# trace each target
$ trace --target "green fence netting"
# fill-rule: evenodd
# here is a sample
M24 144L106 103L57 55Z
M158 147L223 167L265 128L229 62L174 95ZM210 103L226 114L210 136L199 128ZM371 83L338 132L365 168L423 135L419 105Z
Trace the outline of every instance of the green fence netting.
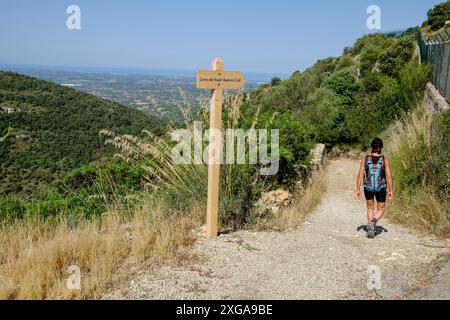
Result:
M449 77L450 59L450 36L447 30L443 30L430 37L426 38L420 32L418 36L418 41L420 49L421 59L423 63L429 63L433 65L434 69L432 82L439 91L441 95L445 97L447 101L450 101L450 81Z

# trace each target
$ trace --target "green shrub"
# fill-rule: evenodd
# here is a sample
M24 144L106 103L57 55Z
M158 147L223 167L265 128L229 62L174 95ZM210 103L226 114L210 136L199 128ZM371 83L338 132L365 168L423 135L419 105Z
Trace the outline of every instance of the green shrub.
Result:
M386 75L391 76L398 76L399 71L403 68L404 65L410 61L413 55L414 45L414 39L411 35L407 37L403 37L399 39L392 40L392 44L390 44L388 48L380 55L379 60L379 67L380 71Z
M371 46L379 47L383 46L385 41L386 41L386 37L382 34L369 34L371 35L366 35L357 40L354 46L349 50L352 55L355 56L359 54L363 51L363 49L370 45Z
M316 141L326 144L326 146L330 148L338 143L343 124L345 112L341 97L329 89L325 88L319 88L308 98L308 106L305 111L305 115L314 129L314 136Z
M351 57L347 55L346 55L339 59L334 71L335 72L339 71L346 68L353 66L353 61Z
M361 74L364 75L371 73L375 66L382 52L382 49L378 47L371 46L369 47L364 49L361 54L360 67Z
M379 119L380 119L379 110L375 107L373 101L372 103L362 104L352 107L352 110L346 114L342 129L340 133L339 143L351 145L361 144L363 149L366 149L370 143L370 139L379 133L381 129Z
M361 145L363 149L367 148L370 144L371 140L389 126L392 121L399 114L401 110L398 105L398 82L394 79L386 76L378 75L374 75L361 82L362 89L354 103L345 113L345 117L339 135L338 144Z
M372 120L375 122L379 122L381 131L385 129L394 119L402 113L402 109L399 105L399 96L401 91L397 80L393 78L385 76L380 76L381 87L379 91L375 95L375 99L371 101L374 103L370 106L377 109L378 118Z
M426 26L430 26L431 30L434 31L438 30L444 27L446 22L450 20L450 4L448 1L435 5L435 7L434 8L428 11L428 20L423 24Z
M25 212L25 208L22 202L16 198L10 197L6 197L4 198L0 198L0 224L3 223L10 223L18 219L22 218Z
M256 128L278 129L280 136L280 167L276 178L277 178L278 183L288 183L298 172L299 165L306 164L311 149L314 143L312 139L314 134L314 130L310 123L305 119L303 118L296 117L289 113L280 114L273 117L273 114L267 114L269 113L261 115Z
M273 77L271 80L271 86L276 86L281 84L282 82L282 80L278 77Z
M61 194L70 195L76 194L81 190L85 190L90 194L98 194L116 196L125 196L130 193L143 190L146 179L146 174L144 169L140 166L128 163L120 159L112 159L110 161L85 165L73 170L60 181L57 185L57 189Z
M383 86L382 82L382 78L383 76L377 73L367 73L369 74L365 74L360 83L362 88L361 87L361 91L367 95L369 95L379 91L382 87Z
M354 101L356 92L358 91L359 87L357 83L354 75L351 70L344 69L332 74L327 80L324 86L329 89L335 93L340 96L343 105L347 105L347 106L351 105Z
M44 200L32 200L26 203L26 207L25 218L33 218L46 219L54 217L61 215L67 214L69 209L68 204L69 199L60 194L56 192L49 192Z
M422 65L417 60L412 63L408 64L403 68L399 71L400 85L400 103L402 110L407 111L413 110L417 105L421 102L426 84L431 78L432 74L432 65Z

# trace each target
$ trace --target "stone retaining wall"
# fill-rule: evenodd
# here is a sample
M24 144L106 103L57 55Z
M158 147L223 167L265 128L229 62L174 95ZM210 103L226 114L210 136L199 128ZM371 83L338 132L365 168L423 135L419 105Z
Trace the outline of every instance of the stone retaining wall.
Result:
M430 111L434 113L440 113L447 109L448 108L448 104L446 100L439 92L431 83L427 83L426 87L424 100L423 102L423 106Z

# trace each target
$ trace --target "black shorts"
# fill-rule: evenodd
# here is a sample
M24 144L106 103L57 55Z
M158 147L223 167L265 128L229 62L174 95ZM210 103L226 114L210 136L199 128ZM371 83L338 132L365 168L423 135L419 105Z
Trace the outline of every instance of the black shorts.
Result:
M387 193L386 189L384 189L378 192L370 191L366 189L364 189L364 192L366 200L374 200L375 197L376 199L376 201L380 203L385 203L386 201Z

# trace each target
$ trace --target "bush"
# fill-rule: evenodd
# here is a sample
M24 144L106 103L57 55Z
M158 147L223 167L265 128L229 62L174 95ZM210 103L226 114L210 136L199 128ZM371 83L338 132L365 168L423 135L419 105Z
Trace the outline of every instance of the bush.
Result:
M370 104L364 104L355 106L352 108L352 112L346 114L343 126L340 135L340 143L351 145L361 144L363 149L366 149L370 144L370 140L373 136L378 134L382 129L378 120L380 117L378 109L374 107L374 103Z
M56 192L50 192L45 199L41 200L33 200L26 203L26 210L25 217L28 218L46 219L59 216L60 215L64 215L68 213L69 205L69 199Z
M341 97L329 89L325 88L319 88L309 98L308 103L308 107L305 111L305 115L314 129L315 140L325 144L330 148L338 143L344 119L344 110Z
M403 68L399 71L400 85L400 103L402 110L407 111L413 110L421 101L423 96L424 89L427 82L431 79L432 73L432 65L423 65L416 61L414 63L408 64Z
M376 109L378 114L379 118L372 120L380 123L381 130L384 130L395 118L401 114L402 109L399 105L399 96L401 91L397 80L386 76L380 76L381 87L379 91L375 95L375 100L371 101L373 102L372 107Z
M450 20L450 4L448 1L435 5L435 7L434 8L428 11L428 19L425 23L426 26L430 26L431 30L434 31L438 30L444 27L446 22Z
M1 198L0 201L0 223L11 223L18 219L22 218L25 212L25 208L21 201L16 198L11 197L7 197L5 198Z
M364 75L364 76L361 80L361 91L365 93L366 94L372 94L379 91L382 87L383 86L382 81L383 76L377 73L371 73Z
M385 42L386 38L384 35L380 34L369 34L371 35L366 35L356 41L355 45L350 49L350 53L354 56L361 54L362 50L368 46L374 46L379 47L383 46L384 42Z
M372 72L378 60L378 59L382 52L381 48L370 46L362 51L361 55L360 66L360 70L362 75L365 75Z
M339 59L339 60L335 68L334 72L336 72L349 67L353 66L353 61L351 57L347 55L346 55Z
M306 164L311 149L313 145L313 127L304 118L295 117L289 113L278 114L274 118L272 114L267 113L260 116L260 120L258 121L257 128L261 128L278 129L280 134L280 166L277 178L278 183L288 183L298 173L299 165Z
M278 77L273 77L271 81L271 86L276 86L282 83L282 80Z
M360 85L361 89L351 108L346 108L345 118L341 127L338 142L338 144L348 144L353 145L358 144L365 148L369 146L372 139L384 130L399 113L398 98L398 84L396 80L386 76L374 74L364 78Z
M145 175L145 170L141 167L136 165L130 164L123 160L114 159L107 162L85 165L73 170L57 184L57 189L61 194L70 195L76 194L81 190L86 190L90 195L99 194L113 196L125 196L130 193L137 191L142 191L146 180Z
M332 74L325 83L325 87L329 89L335 93L340 96L343 105L347 105L347 106L351 105L354 101L355 95L359 88L354 75L349 69L344 69L340 71Z
M380 55L379 60L379 67L380 71L386 75L391 76L398 76L399 71L406 63L410 62L413 55L414 43L414 39L411 35L407 37L403 37L399 39L393 40L392 44Z

